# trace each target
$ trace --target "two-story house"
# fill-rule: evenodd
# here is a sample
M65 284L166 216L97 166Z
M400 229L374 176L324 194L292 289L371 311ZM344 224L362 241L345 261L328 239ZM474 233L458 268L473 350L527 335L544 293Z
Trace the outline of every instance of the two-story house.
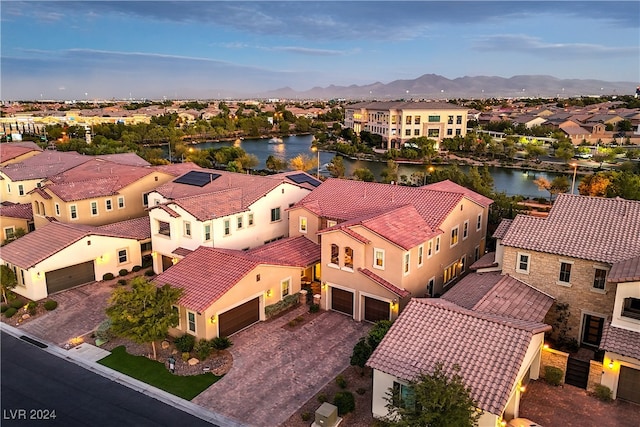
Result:
M4 166L10 164L20 162L43 151L38 145L33 142L26 142L17 142L0 144L0 166Z
M488 208L492 201L487 198L449 181L441 182L422 187L410 187L336 179L328 179L289 210L291 236L303 235L321 244L321 265L315 275L322 278L321 307L348 314L357 320L375 321L395 318L412 296L437 296L467 270L468 265L478 259L484 250Z
M170 267L187 253L201 246L239 250L254 248L288 236L289 228L287 210L321 183L304 172L293 172L267 176L248 175L216 170L198 170L189 172L159 187L148 194L154 262L154 270L159 273Z
M565 194L559 194L547 218L542 218L520 215L500 229L500 243L495 262L502 267L502 272L531 285L555 297L557 303L568 304L569 313L567 321L569 338L575 338L581 344L596 348L600 343L605 322L611 320L614 313L617 283L608 280L613 265L626 259L640 255L640 202L617 198L611 199ZM555 324L553 308L546 319L548 324Z

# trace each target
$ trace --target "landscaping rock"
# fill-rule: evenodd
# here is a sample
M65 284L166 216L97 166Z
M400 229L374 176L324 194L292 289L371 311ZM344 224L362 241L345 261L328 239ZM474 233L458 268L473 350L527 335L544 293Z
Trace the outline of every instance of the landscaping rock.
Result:
M164 340L161 344L161 348L166 350L167 349L170 347L170 343L168 341Z
M23 316L22 314L22 319L25 320L31 317L29 314L24 314Z
M188 364L191 366L195 365L199 363L199 360L196 358L192 358L188 360Z

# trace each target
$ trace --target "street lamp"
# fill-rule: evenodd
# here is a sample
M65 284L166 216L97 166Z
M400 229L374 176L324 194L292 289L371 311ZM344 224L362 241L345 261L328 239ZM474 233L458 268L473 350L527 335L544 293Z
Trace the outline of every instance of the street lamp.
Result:
M312 151L317 153L317 174L316 172L317 179L320 179L320 152L317 146L312 146L311 149Z
M573 175L571 191L572 196L574 194L575 184L577 169L578 164L575 162L574 162L569 165L572 166L574 168Z
M429 165L427 169L428 174L425 177L425 185L429 183L431 174L434 172L435 168L431 165Z

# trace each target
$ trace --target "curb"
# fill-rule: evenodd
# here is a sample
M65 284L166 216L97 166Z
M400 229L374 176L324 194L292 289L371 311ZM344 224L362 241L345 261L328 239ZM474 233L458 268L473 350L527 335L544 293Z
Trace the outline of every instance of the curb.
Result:
M38 347L42 350L52 355L66 360L94 373L111 380L120 384L199 418L203 420L222 427L246 427L248 426L238 421L220 414L210 411L200 406L138 380L99 364L90 362L75 354L67 351L54 344L33 336L19 329L1 322L0 330L14 337L22 340ZM46 345L46 349L40 346L29 341L30 340ZM26 336L28 340L21 338Z

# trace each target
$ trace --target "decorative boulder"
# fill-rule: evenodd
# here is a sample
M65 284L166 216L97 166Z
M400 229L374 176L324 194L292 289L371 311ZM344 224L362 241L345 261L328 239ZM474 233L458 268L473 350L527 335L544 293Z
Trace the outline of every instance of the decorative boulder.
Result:
M170 343L168 341L164 340L161 344L161 348L166 350L167 349L170 347Z
M195 365L199 363L199 360L196 358L192 358L188 360L188 364L191 366Z

